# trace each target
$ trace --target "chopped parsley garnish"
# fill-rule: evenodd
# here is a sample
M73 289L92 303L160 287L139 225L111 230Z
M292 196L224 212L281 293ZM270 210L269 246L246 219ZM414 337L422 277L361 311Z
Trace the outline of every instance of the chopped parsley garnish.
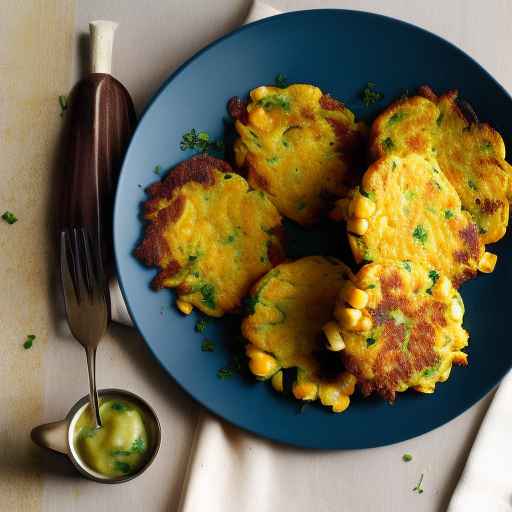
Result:
M182 151L189 150L194 150L202 152L213 151L222 151L224 148L224 143L220 139L219 141L211 140L209 134L203 131L196 131L195 129L191 129L190 131L183 134L180 144L180 148Z
M454 217L454 213L449 209L448 209L444 211L444 217L447 219L452 219Z
M143 453L146 449L146 445L144 440L140 436L133 441L130 451L133 453Z
M118 456L128 456L132 453L130 451L122 450L115 450L111 452L111 455L115 457Z
M423 477L424 479L424 474L422 473L418 482L414 488L413 489L412 488L413 492L417 492L419 494L423 493L424 491L422 487Z
M366 289L372 289L376 288L376 285L375 284L371 284L369 285L368 285Z
M479 225L478 228L479 226L479 234L483 234L487 233L487 229L486 229L483 227Z
M477 190L477 187L474 181L470 179L469 181L468 179L468 184L469 188L470 188L475 191Z
M206 284L201 287L200 291L202 296L202 301L205 305L211 309L215 309L216 305L215 300L215 289L213 285L209 284Z
M279 94L275 94L264 97L257 101L256 105L263 107L263 109L267 111L271 110L275 107L280 108L287 112L290 111L290 104L288 98Z
M215 348L215 345L213 341L209 339L204 339L201 345L201 351L206 352L213 352Z
M285 75L281 73L280 73L276 75L274 82L275 82L275 86L279 88L284 88L288 87L288 83L287 79Z
M365 88L361 91L360 96L365 106L367 107L381 100L384 96L384 94L379 92L375 90L376 84L372 82L368 82Z
M252 297L247 297L244 302L245 310L246 314L249 315L253 315L255 312L255 308L258 301L257 297L254 297L250 296Z
M440 126L441 126L442 122L443 122L444 114L445 113L440 113L436 121L437 125Z
M11 212L9 211L5 211L2 216L2 219L9 224L14 224L18 220L16 216Z
M368 337L366 340L367 347L369 347L375 344L376 343L376 339L372 337Z
M200 333L204 332L206 328L209 321L209 319L205 317L197 321L195 325L195 331Z
M412 270L411 266L409 261L404 261L403 264L404 269L409 272L413 271Z
M232 368L226 367L227 368L222 368L217 371L217 377L222 380L224 380L230 378L234 375L234 371Z
M481 147L482 151L487 152L493 151L492 150L492 145L490 141L485 141L482 145Z
M162 170L162 167L160 165L156 165L153 172L158 175L160 175Z
M124 412L128 410L128 406L120 402L113 402L111 406L112 409L118 412Z
M59 95L58 99L61 110L61 114L60 112L61 117L62 117L68 107L68 97L65 95Z
M399 111L395 113L389 118L389 119L387 124L391 126L398 123L404 119L406 116L407 118L407 113L403 111Z
M430 377L434 375L438 370L438 366L439 365L428 368L426 368L422 373L423 376L426 377Z
M121 461L115 460L113 464L115 469L120 472L126 474L130 472L131 468L130 464Z
M231 179L232 177L232 175L230 174L225 174L224 177L225 180Z
M27 349L25 350L32 348L34 340L36 339L36 336L32 334L28 335L24 343L23 344L24 349Z
M438 272L434 270L430 270L428 275L430 280L432 281L432 286L426 290L427 293L431 295L432 293L432 289L435 284L439 278L439 274Z
M372 191L369 192L364 190L365 189L360 189L360 194L365 197L374 201L375 199L375 193Z
M415 228L412 235L415 240L422 244L423 244L427 241L428 235L426 231L422 225L418 224Z
M272 165L276 164L279 160L280 159L276 156L272 156L272 157L266 160L268 164Z
M405 462L410 462L412 459L413 458L411 454L410 453L406 453L402 456L402 460Z
M389 137L387 137L387 138L383 140L382 145L385 151L387 151L391 150L394 146L394 144L391 138Z
M197 256L195 255L191 255L188 257L188 261L191 262L195 261L197 258Z

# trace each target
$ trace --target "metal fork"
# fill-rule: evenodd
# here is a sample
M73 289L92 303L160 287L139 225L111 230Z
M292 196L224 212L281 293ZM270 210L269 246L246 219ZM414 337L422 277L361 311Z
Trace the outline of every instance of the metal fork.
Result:
M101 423L95 377L95 364L97 347L107 328L109 320L109 298L100 254L99 244L95 244L93 250L91 240L84 228L62 230L60 240L60 263L61 281L68 324L73 335L86 350L90 393L90 402L97 429L101 427Z

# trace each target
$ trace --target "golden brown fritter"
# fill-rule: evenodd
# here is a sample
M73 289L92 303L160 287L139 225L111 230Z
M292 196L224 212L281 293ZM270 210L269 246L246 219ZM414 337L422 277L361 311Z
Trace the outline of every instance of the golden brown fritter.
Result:
M456 287L466 280L475 276L478 268L487 271L480 263L484 254L484 247L478 234L478 229L468 212L462 211L459 197L434 160L428 160L420 155L412 153L404 157L386 156L372 164L364 175L360 189L356 191L348 209L349 218L347 225L350 246L357 263L384 260L415 261L422 263L448 276Z
M340 288L352 275L350 270L340 261L317 256L303 258L291 263L282 263L267 274L253 287L250 298L252 311L242 322L242 333L250 342L247 349L251 371L261 379L272 378L273 385L279 391L283 390L283 376L282 369L297 368L297 377L292 390L295 397L302 400L320 400L322 404L329 406L336 412L342 412L349 404L349 396L354 392L355 378L344 371L341 365L326 374L321 354L325 354L322 327L331 317L334 304ZM337 358L331 356L331 362L335 363Z
M281 240L281 217L266 195L259 191L250 191L247 182L240 176L231 172L230 166L221 160L204 155L200 155L181 163L168 174L164 180L149 187L147 191L150 197L144 206L144 217L149 222L146 228L144 238L135 251L136 256L147 265L161 268L151 283L156 290L163 287L176 288L182 311L189 304L212 316L221 316L226 312L236 310L256 279L270 270L284 258Z
M250 185L254 188L266 191L281 213L303 225L308 225L318 221L322 214L328 210L334 198L342 197L355 185L357 168L363 156L366 137L366 130L362 123L356 123L352 112L341 103L312 85L296 84L283 89L263 86L250 91L250 103L246 106L237 98L233 98L229 105L230 112L236 120L236 129L240 137L235 144L236 164L247 173Z
M468 333L461 327L464 307L461 297L452 286L448 278L427 267L414 263L385 262L368 264L361 269L355 277L353 286L345 288L342 292L335 310L335 316L340 325L345 347L340 353L347 370L356 376L365 396L375 391L388 400L393 401L396 393L411 388L424 393L434 393L436 382L444 382L449 376L453 363L467 365L467 355L461 351L467 345Z
M478 226L483 243L495 242L504 236L509 218L509 199L511 195L511 167L505 160L505 146L501 135L488 124L468 121L459 107L457 101L458 91L450 91L438 98L429 87L425 86L419 89L420 95L400 100L392 104L376 118L372 126L370 140L371 154L375 160L385 155L404 156L412 152L436 159L440 167L461 198L463 208L470 212Z

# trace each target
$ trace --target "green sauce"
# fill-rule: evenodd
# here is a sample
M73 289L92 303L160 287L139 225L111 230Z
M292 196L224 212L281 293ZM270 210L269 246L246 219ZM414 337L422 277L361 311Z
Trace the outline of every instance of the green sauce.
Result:
M96 431L90 406L85 409L76 423L74 431L74 444L79 457L88 467L107 477L120 477L134 473L146 462L148 453L148 436L142 411L136 406L125 400L110 399L101 402L100 409L100 414L102 421L102 427Z

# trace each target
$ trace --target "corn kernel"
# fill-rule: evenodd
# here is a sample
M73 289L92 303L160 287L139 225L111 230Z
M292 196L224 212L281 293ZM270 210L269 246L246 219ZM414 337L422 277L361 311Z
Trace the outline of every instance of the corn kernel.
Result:
M362 316L362 312L357 309L348 308L340 306L335 309L335 316L343 328L352 329L356 327Z
M373 325L372 319L368 316L363 316L359 321L354 328L354 330L363 332L368 331L372 329Z
M330 211L329 216L330 219L338 222L344 220L348 218L348 212L349 204L350 200L346 198L339 200L335 202L334 208Z
M350 403L350 399L348 396L344 395L340 395L339 399L332 405L332 411L336 413L340 413L346 410L348 407Z
M332 320L324 325L322 329L328 342L327 345L327 349L331 351L340 351L345 348L345 344L339 330L337 323Z
M179 311L186 315L188 315L192 312L193 308L192 304L188 303L181 299L177 299L176 301L176 305Z
M433 288L433 295L436 297L447 298L451 295L452 291L452 285L450 279L445 276L441 276L436 283Z
M251 124L257 128L265 132L270 131L273 123L271 118L270 118L262 107L258 107L254 109L249 113L249 119Z
M367 231L369 227L369 223L367 219L350 219L347 223L347 227L348 231L357 235L364 235Z
M480 260L478 264L478 270L484 273L492 273L495 267L497 260L497 255L489 252L485 252Z
M249 360L249 367L252 373L258 377L263 378L268 378L276 372L279 368L276 360L271 356L262 352Z
M349 285L345 290L345 294L344 294L346 302L356 309L362 309L367 306L368 300L368 295L365 291L358 288L353 285Z
M271 381L271 383L274 389L279 392L283 392L283 372L279 371L273 375Z
M371 217L374 213L376 209L376 204L371 200L361 195L357 195L353 200L350 205L350 216L360 219L367 219Z
M318 395L318 387L316 384L309 382L303 383L296 383L293 387L293 393L295 397L300 400L315 400Z

